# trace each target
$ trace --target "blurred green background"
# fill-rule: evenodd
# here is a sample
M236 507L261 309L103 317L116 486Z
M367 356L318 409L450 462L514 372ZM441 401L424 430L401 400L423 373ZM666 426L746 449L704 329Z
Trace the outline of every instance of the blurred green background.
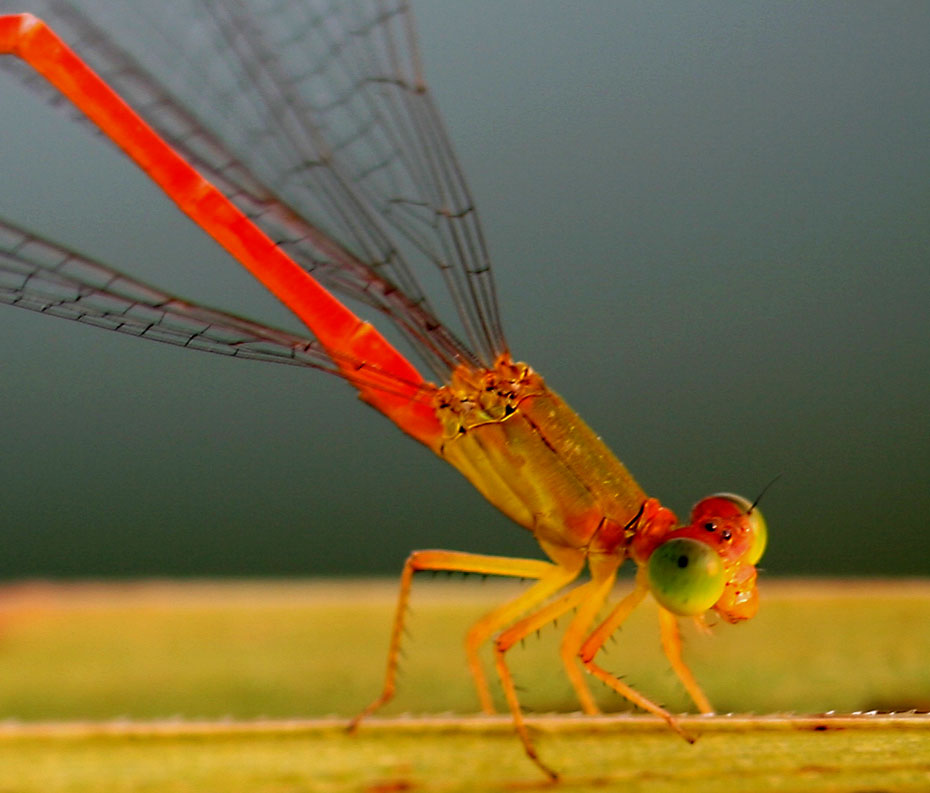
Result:
M775 475L784 474L762 502L772 531L764 566L769 574L928 574L930 437L930 4L873 4L452 2L415 3L426 72L480 207L491 248L508 337L516 357L531 362L606 440L649 492L680 512L706 493L724 489L755 496ZM190 353L5 308L0 310L2 438L0 446L0 576L287 575L395 573L411 548L444 547L490 553L538 555L532 539L484 502L458 474L359 403L344 382L311 372ZM294 323L118 155L0 75L0 214L175 292L276 324ZM29 10L31 0L1 0L0 10Z

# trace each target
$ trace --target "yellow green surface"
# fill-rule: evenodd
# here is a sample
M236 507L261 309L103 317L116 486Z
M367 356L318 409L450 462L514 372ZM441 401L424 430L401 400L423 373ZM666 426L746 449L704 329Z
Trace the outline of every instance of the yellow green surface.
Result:
M400 693L383 714L447 714L443 721L394 718L377 722L350 738L342 729L343 722L379 691L395 590L394 582L228 583L166 583L8 587L0 592L0 720L0 791L145 791L509 790L540 785L544 777L524 758L506 720L461 720L456 714L473 714L477 705L460 649L468 623L518 587L475 578L445 582L416 581ZM686 630L686 654L717 710L756 714L930 710L930 583L913 581L812 583L764 581L760 615L749 624L718 626L710 637ZM630 790L930 790L930 723L920 718L885 720L865 716L853 721L697 720L688 728L701 736L692 747L645 717L606 721L542 718L534 722L540 753L563 774L566 789L597 789L616 781ZM659 648L653 604L645 604L609 647L603 665L675 712L689 707ZM570 713L577 706L554 657L559 630L551 628L511 653L515 676L529 711ZM624 703L601 691L605 710L626 711Z

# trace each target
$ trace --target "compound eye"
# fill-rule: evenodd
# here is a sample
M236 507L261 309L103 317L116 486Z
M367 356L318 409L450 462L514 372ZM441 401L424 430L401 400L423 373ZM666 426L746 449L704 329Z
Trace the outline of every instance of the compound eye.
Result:
M767 542L767 524L760 510L757 506L749 515L752 527L753 535L753 540L751 548L746 557L746 561L751 564L755 565L762 556L765 550Z
M718 553L707 543L687 537L678 537L667 541L658 546L648 560L647 574L653 596L665 609L682 616L690 616L702 613L710 608L720 599L726 585L724 565Z

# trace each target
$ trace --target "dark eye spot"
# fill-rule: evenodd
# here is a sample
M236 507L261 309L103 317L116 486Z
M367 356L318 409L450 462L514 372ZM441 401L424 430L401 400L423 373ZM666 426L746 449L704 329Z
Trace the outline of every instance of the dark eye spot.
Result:
M677 564L679 568L686 568L689 563L688 557L685 555L680 555L677 560Z
M730 530L724 530L721 534L722 539L725 540L730 540L732 536L732 534Z
M716 530L716 524L712 522L708 522L704 524L704 529L709 532L712 532Z

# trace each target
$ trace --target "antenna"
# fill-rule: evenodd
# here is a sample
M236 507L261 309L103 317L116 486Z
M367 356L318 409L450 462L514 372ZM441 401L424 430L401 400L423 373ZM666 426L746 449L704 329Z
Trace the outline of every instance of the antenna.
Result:
M785 474L780 473L768 482L751 505L746 514L751 514L770 487Z

